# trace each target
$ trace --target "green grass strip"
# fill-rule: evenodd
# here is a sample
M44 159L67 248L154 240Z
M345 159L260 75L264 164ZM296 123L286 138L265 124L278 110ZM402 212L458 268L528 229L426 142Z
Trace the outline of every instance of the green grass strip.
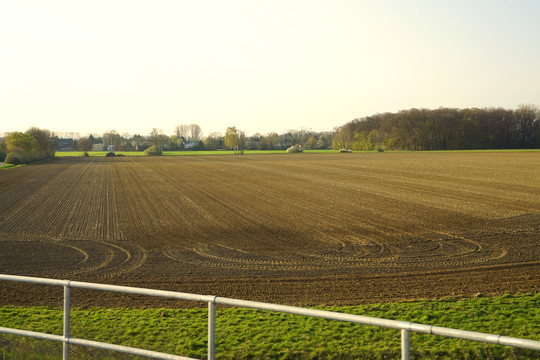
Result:
M26 165L24 164L18 165L10 164L5 164L1 166L0 165L0 170L4 170L18 167Z
M233 151L225 150L214 150L210 151L164 151L162 156L186 156L209 155L235 155ZM282 154L289 154L284 150L245 150L243 154L248 155ZM83 152L77 151L56 151L56 157L72 157L83 156ZM119 155L121 154L127 156L147 156L143 151L117 151L116 154ZM304 153L339 153L335 150L305 150ZM105 156L109 151L88 151L89 156Z
M455 150L433 151L418 151L415 153L503 153L536 152L540 152L540 149L495 149L493 150ZM214 150L210 151L164 151L162 156L186 156L209 155L235 155L233 151L227 150ZM288 153L284 150L245 150L243 154L248 155L284 154L293 155ZM79 151L56 151L56 157L72 157L83 156L83 153ZM326 150L304 150L303 153L312 154L339 154L338 150ZM352 152L356 154L360 153L365 154L410 153L413 151L386 151L382 153L375 151L355 151ZM115 154L129 156L146 156L143 151L119 151ZM90 151L88 156L105 156L109 151Z
M396 330L292 315L237 308L218 308L216 322L216 359L394 359L400 357L400 332ZM136 309L117 308L113 309L72 309L71 336L171 353L196 358L206 358L207 346L207 309ZM398 320L529 339L540 341L540 294L526 294L474 299L371 304L345 307L317 307L319 309ZM411 333L411 359L525 359L540 358L540 352L423 334ZM0 308L0 326L57 334L62 335L62 309L6 306ZM48 342L0 334L0 359L60 358L61 345ZM130 358L123 355L85 348L73 347L77 359L104 358Z

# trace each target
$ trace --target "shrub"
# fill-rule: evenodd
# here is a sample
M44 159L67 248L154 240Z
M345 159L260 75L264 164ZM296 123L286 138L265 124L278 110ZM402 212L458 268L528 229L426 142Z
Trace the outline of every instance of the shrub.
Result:
M286 150L289 153L300 153L304 151L300 145L295 145L293 146L292 146Z
M158 156L162 155L162 150L157 148L155 145L153 145L148 148L144 150L145 155L152 156Z
M18 165L24 163L24 161L23 157L19 154L14 152L9 152L11 153L8 153L5 159L5 163L8 164Z

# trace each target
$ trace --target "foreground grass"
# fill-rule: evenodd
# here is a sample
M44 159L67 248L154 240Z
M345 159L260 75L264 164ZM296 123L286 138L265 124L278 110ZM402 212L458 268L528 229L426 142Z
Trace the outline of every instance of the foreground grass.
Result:
M396 330L290 315L235 308L218 308L216 323L216 350L218 359L394 359L400 358L400 333ZM207 336L207 309L120 309L72 309L71 336L165 352L202 359L206 358ZM530 294L476 299L373 304L345 307L321 307L320 309L427 324L536 340L540 340L540 294ZM540 359L540 352L414 333L411 336L411 359ZM37 307L30 308L8 306L0 308L0 326L62 335L62 310ZM52 359L61 357L61 344L0 334L0 359ZM98 358L137 358L130 356L93 349L72 346L73 358L81 359Z
M23 166L25 165L18 165L8 164L4 164L0 166L0 170L9 169L17 167Z

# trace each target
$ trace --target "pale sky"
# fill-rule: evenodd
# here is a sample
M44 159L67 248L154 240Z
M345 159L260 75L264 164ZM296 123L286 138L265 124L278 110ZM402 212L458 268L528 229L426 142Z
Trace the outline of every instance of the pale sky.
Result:
M329 131L358 117L413 108L466 107L502 107L513 109L522 104L540 104L540 0L381 0L377 1L315 0L138 0L0 0L0 132L24 131L33 125L58 132L100 133L113 129L123 133L147 135L155 127L170 135L177 124L200 124L204 136L234 126L248 134L307 129Z

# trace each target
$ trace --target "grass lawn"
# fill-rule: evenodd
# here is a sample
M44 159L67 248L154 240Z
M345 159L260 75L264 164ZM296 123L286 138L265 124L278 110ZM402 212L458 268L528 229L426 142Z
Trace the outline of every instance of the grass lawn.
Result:
M234 155L234 152L229 150L215 150L211 151L164 151L163 156L182 156L205 155ZM250 155L257 154L286 154L286 150L245 150L244 154ZM56 157L77 156L82 156L84 152L76 151L56 151ZM121 154L127 156L146 156L143 151L117 151L116 154L119 155ZM337 153L337 150L305 150L304 153ZM90 151L88 156L105 156L109 151Z
M216 322L216 359L395 359L400 357L400 331L292 315L237 308L218 308ZM72 309L71 336L171 353L196 358L206 358L207 340L207 309L99 309ZM540 293L487 298L371 304L345 307L321 307L320 309L427 324L536 340L540 340ZM540 352L422 334L411 333L411 359L540 359ZM0 308L0 326L57 334L62 335L62 311L58 309L6 306ZM61 357L61 344L0 334L0 359L51 359ZM102 358L130 358L120 354L72 346L73 357L79 359Z
M164 151L163 156L184 156L207 155L235 155L233 151L229 150L214 150L210 151ZM540 152L540 149L497 149L493 150L456 150L434 151L424 151L428 153L461 152L465 153L469 152L473 153L484 152ZM245 150L243 154L250 155L277 154L287 154L286 150ZM81 156L84 154L80 151L56 151L56 157ZM117 151L116 155L135 156L146 156L143 151ZM338 150L326 149L324 150L304 150L304 153L310 154L319 153L326 154L333 153L338 154ZM105 156L109 151L90 151L88 156ZM376 151L353 151L353 153L379 153ZM387 151L384 153L408 153L411 151ZM422 153L420 150L418 153Z

